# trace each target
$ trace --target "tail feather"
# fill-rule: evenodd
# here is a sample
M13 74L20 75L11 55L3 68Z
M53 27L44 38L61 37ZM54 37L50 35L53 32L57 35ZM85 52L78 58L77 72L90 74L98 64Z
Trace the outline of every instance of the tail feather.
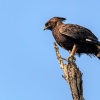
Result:
M98 52L96 56L98 57L99 60L100 58L100 46L98 45L97 44ZM100 43L100 42L99 41L99 43Z
M99 45L99 47L98 47L100 51L100 42L98 41L97 40L97 45Z

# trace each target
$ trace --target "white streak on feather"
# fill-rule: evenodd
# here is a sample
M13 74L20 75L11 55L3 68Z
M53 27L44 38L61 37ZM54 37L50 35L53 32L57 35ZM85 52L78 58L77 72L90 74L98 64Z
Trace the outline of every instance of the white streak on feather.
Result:
M91 41L93 40L87 39L85 40L87 41Z

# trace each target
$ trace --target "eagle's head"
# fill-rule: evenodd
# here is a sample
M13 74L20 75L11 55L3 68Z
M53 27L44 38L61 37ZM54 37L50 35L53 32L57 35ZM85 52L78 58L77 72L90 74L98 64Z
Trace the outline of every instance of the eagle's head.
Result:
M57 22L61 22L65 20L66 20L66 18L58 17L54 17L52 18L47 22L46 23L44 27L44 30L48 29L49 30L53 30L54 28L57 24Z

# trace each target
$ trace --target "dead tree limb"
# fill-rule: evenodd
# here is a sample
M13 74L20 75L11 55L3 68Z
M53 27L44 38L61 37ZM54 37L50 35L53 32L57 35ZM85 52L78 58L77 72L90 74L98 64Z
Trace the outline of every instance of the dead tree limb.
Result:
M83 95L82 78L82 74L78 67L77 66L75 62L72 62L68 61L68 64L66 64L63 62L64 58L62 58L59 52L59 49L56 43L57 42L54 42L54 46L56 53L57 58L60 65L60 67L63 71L64 73L63 77L67 82L69 84L73 99L74 100L84 100Z

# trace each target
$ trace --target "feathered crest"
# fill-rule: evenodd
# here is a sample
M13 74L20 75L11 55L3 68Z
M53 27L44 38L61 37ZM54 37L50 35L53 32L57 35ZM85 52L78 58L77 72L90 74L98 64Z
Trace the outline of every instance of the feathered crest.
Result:
M60 20L61 21L65 21L66 19L67 18L59 17L54 17Z

